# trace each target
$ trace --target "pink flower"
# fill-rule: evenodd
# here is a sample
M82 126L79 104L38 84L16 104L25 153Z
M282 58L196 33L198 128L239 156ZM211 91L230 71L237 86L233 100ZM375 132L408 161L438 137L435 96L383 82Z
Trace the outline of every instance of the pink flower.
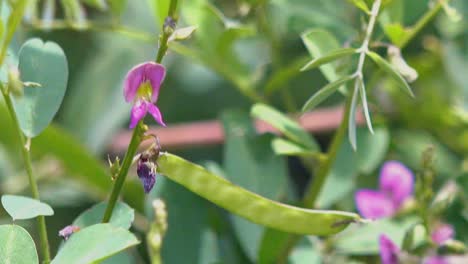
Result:
M432 231L431 236L432 241L437 244L440 245L444 244L447 240L453 239L455 233L453 228L451 225L447 224L440 224Z
M398 246L391 241L386 235L383 234L379 236L379 243L380 255L382 264L397 264L399 263L398 258L399 253L400 255L400 250Z
M65 241L73 234L79 231L80 229L80 227L73 225L69 225L63 228L63 229L59 231L59 236L61 236Z
M127 102L135 102L131 112L130 128L134 128L141 119L149 112L157 122L163 126L166 124L163 122L162 115L159 109L155 104L158 98L160 87L165 77L166 70L163 65L152 62L147 62L134 66L127 74L124 83L124 97Z
M398 161L388 161L383 165L380 173L379 186L378 190L361 189L355 195L355 200L359 213L366 218L377 219L392 216L398 211L405 200L410 197L413 191L414 181L414 177L412 172L408 168Z

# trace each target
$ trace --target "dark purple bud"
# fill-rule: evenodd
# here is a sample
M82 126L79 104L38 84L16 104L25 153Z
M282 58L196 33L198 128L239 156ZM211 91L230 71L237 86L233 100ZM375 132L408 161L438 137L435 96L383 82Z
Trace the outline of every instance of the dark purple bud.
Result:
M153 162L146 159L140 157L139 161L138 159L137 172L138 176L142 183L144 188L145 193L149 193L152 189L155 183L156 177L156 164Z
M68 240L69 237L74 233L78 232L80 229L80 227L73 225L69 225L59 231L59 236L61 236L64 240Z

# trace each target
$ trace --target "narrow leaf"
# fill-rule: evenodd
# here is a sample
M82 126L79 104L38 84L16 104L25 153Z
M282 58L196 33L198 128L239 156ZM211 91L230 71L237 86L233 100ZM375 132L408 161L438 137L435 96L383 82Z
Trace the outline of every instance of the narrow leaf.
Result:
M10 216L15 220L30 219L41 215L46 216L50 216L54 214L53 209L49 205L38 200L27 197L22 196L10 195L3 195L1 199L1 203Z
M357 149L356 138L356 121L355 123L356 115L356 111L358 99L359 95L358 97L359 88L356 83L353 94L349 116L348 125L348 135L350 143L353 149L355 150Z
M366 121L369 130L373 135L374 133L374 129L373 131L372 123L369 110L368 107L366 91L364 82L363 82L362 78L357 78L356 82L358 82L359 90L360 88L361 101Z
M222 177L212 174L200 166L192 163L172 154L166 153L158 158L159 172L164 176L221 207L252 222L290 233L317 235L329 235L342 231L350 222L359 221L360 217L356 214L338 211L318 210L312 210L293 206L273 201L251 192L245 189L235 185Z
M356 49L352 48L345 48L341 49L338 49L324 55L324 56L314 59L301 68L301 72L302 71L310 70L333 61L352 54L356 53Z
M392 67L390 63L385 60L379 55L374 52L370 51L366 53L377 65L394 79L397 83L400 88L401 88L412 97L414 97L414 95L411 89L411 88L402 76Z
M349 1L358 8L365 12L365 13L369 14L370 12L369 8L364 0L347 0Z
M338 90L338 88L347 82L353 79L355 77L353 76L347 76L342 78L328 84L317 92L310 98L308 100L304 105L302 109L303 112L307 111L312 109L322 102Z
M287 137L293 141L306 147L310 150L320 150L318 144L313 137L312 137L296 122L277 110L267 105L258 103L254 105L251 110L251 115L268 123L277 129L281 132Z

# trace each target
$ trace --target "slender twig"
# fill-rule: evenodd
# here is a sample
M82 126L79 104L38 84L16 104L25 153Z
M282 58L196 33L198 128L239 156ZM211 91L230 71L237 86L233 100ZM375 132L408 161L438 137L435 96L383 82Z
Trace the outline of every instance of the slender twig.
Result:
M405 34L403 39L398 43L398 48L402 49L407 46L408 43L432 20L433 20L438 13L443 7L446 4L451 0L438 0L434 7L432 8L419 19L410 29L407 34Z
M40 198L37 184L36 179L33 173L31 158L29 150L26 146L26 140L21 131L18 119L14 110L13 104L10 96L4 87L1 87L0 89L4 98L6 105L12 119L15 132L18 135L21 146L21 152L28 177L32 198L39 200ZM44 263L50 263L50 252L48 240L46 224L44 216L37 216L37 222L41 244L41 250L43 257Z
M137 125L133 132L131 140L120 169L115 181L104 215L102 221L104 223L108 223L112 215L113 210L123 186L130 167L132 163L133 158L135 155L142 140L143 135L145 126L141 120ZM162 30L161 40L156 58L156 63L161 63L163 58L166 53L167 49L167 41L169 37L172 32L166 29L167 25L163 25ZM169 8L168 17L165 21L169 20L176 21L175 13L177 6L177 0L172 0Z

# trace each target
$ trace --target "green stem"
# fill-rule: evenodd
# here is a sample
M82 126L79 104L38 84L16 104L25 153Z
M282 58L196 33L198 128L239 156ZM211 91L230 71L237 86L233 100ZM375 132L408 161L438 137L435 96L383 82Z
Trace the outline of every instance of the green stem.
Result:
M29 147L26 146L26 141L20 128L19 122L13 107L12 101L10 96L3 86L1 87L2 93L7 107L13 122L13 127L15 131L19 138L21 147L21 152L25 166L28 177L32 197L35 199L40 200L40 198L37 183L33 172ZM45 217L43 216L37 216L37 223L41 245L41 250L43 257L44 263L50 263L50 254Z
M426 13L412 26L410 30L401 41L398 46L401 50L402 49L407 46L408 43L434 18L443 7L443 5L448 3L451 0L439 0L433 8L431 9Z
M135 155L142 138L143 125L143 121L140 121L135 128L128 148L123 161L120 169L115 181L106 209L102 222L105 223L109 222L114 208L116 203L125 181L129 169L132 164L133 158Z
M137 125L133 131L132 137L130 142L121 167L117 176L102 220L103 223L107 223L110 219L123 186L134 157L141 142L144 131L144 125L142 120ZM162 31L161 40L156 59L156 63L161 63L163 58L166 53L168 46L167 41L170 36L171 32L165 29L165 25L162 25ZM169 7L168 16L176 21L175 13L177 6L177 0L172 0Z

